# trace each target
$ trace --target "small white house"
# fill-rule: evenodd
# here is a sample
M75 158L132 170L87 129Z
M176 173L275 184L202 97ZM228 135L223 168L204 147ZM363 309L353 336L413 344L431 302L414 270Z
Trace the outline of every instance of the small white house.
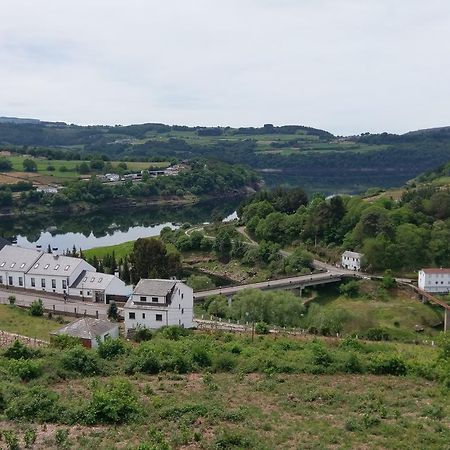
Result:
M41 257L42 252L36 250L23 248L10 245L5 245L0 251L0 285L4 285L13 287L26 288L26 273L36 262Z
M74 337L79 338L83 346L87 348L94 348L98 347L98 342L104 342L105 339L112 338L119 338L119 328L118 324L105 320L90 318L82 318L64 326L52 333L52 335L68 335Z
M193 290L184 283L178 280L150 279L141 279L135 288L131 296L124 307L125 327L126 334L130 330L140 326L152 329L157 329L167 325L178 325L187 328L193 327Z
M346 269L357 271L361 270L362 263L364 255L363 254L351 251L346 251L342 254L341 261L341 266Z
M95 268L82 259L78 258L48 253L44 253L31 267L28 271L25 278L26 280L25 288L61 294L69 294L69 288L75 281L83 271L95 271Z
M87 271L83 270L78 277L70 287L69 294L73 296L77 296L95 302L103 302L108 304L112 301L126 301L132 293L132 287L127 285L115 275L102 273L93 271Z
M418 284L419 288L427 292L434 293L450 293L450 268L427 268L419 271L418 276Z

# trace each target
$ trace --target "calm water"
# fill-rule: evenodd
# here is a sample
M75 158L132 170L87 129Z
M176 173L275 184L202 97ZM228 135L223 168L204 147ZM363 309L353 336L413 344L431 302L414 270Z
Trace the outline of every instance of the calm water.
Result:
M210 221L212 216L220 215L225 220L231 220L236 217L235 211L242 199L237 198L199 203L193 206L163 207L153 207L143 210L121 211L116 213L104 212L98 212L84 215L60 216L49 217L45 216L32 217L26 216L13 219L0 219L0 235L12 241L17 241L17 245L34 249L39 244L45 252L48 245L59 248L59 252L72 248L74 244L77 249L87 249L102 246L114 245L144 237L158 236L164 227L176 228L183 223L199 224Z

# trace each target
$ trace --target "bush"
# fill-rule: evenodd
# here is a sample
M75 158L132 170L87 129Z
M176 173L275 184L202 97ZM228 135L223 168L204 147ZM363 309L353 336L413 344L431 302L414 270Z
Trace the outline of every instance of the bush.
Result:
M132 336L131 336L134 341L138 342L147 341L152 339L153 333L151 330L144 326L138 325L133 331Z
M62 334L58 335L51 335L50 341L52 346L59 349L67 349L82 345L81 344L81 339L73 336L70 336L65 334Z
M353 280L341 285L339 289L341 294L346 296L349 297L356 297L359 293L359 282L356 280Z
M333 359L328 351L322 344L317 342L311 344L312 354L312 361L314 365L322 367L327 367L331 365L333 361Z
M64 369L70 371L79 373L85 375L92 375L99 374L100 372L98 361L94 354L79 345L68 350L61 355L61 363Z
M31 448L34 444L36 440L37 436L36 430L29 428L24 432L24 436L23 436L26 448Z
M401 376L406 374L407 369L406 365L403 360L396 356L392 356L388 357L379 355L374 357L370 363L369 369L371 373L378 375L392 375Z
M13 295L12 295L8 297L9 304L13 306L14 304L15 306L16 301L16 297Z
M269 334L269 326L264 322L257 322L255 326L255 332L258 334Z
M67 429L57 429L55 433L55 441L57 445L58 448L64 448L69 446L69 440L68 442L69 434L69 430Z
M366 331L366 337L368 340L377 341L383 341L381 340L387 341L390 339L390 335L389 335L388 331L382 328L371 328Z
M100 342L97 350L100 357L104 359L113 359L117 357L122 354L126 353L126 347L123 341L119 339L107 339L103 342Z
M6 358L19 360L20 359L30 359L35 357L40 356L40 351L32 349L28 347L18 340L15 340L13 344L7 348L7 350L3 353Z
M157 332L159 336L168 339L178 341L181 337L185 337L191 334L191 331L183 327L179 326L164 326Z
M112 301L109 306L107 312L107 317L110 319L117 321L119 318L119 314L117 304L113 301Z
M35 362L27 360L21 359L16 360L12 359L9 364L9 369L11 373L19 377L23 381L28 381L32 379L38 378L42 373L42 369L41 365Z
M86 414L87 423L94 424L99 423L116 424L128 422L137 416L139 409L137 397L130 382L124 379L117 379L105 385L95 386L92 398L88 407Z
M39 317L44 315L44 308L43 303L41 299L40 299L33 301L30 306L29 312L31 316Z
M38 386L36 386L23 391L9 401L8 406L5 411L6 417L11 420L39 421L44 422L56 421L59 415L58 400L58 394Z
M150 374L155 374L159 373L160 369L160 362L154 350L145 344L141 344L131 357L126 368L126 373L133 373L138 372Z
M234 357L232 355L225 353L220 353L214 358L213 365L214 370L219 372L229 372L233 370L236 365L236 361Z
M10 450L20 450L19 439L15 431L9 430L7 430L2 433L4 438L7 445L7 449Z

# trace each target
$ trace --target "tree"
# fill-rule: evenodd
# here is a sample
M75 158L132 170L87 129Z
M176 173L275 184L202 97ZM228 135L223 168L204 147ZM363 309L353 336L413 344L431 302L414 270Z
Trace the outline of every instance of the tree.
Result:
M86 174L90 173L90 169L89 165L85 162L82 162L79 166L76 167L77 172L81 174Z
M37 165L35 161L31 159L28 158L23 161L23 167L26 172L36 172L37 170Z
M181 261L180 254L176 251L172 251L168 252L166 245L160 239L154 238L139 238L134 244L132 252L130 256L130 260L132 264L133 277L133 281L142 278L165 278L176 275L181 270Z
M5 172L12 170L12 165L11 161L5 158L0 158L0 171Z
M220 261L228 261L230 257L230 253L232 249L232 242L228 230L222 228L218 233L213 245L213 249L218 257Z
M31 303L29 311L31 316L40 317L38 316L43 316L44 310L44 308L43 303L41 299L37 299L39 300L36 300Z
M107 312L107 317L110 319L117 321L119 318L118 308L116 303L113 301L112 301L109 306Z

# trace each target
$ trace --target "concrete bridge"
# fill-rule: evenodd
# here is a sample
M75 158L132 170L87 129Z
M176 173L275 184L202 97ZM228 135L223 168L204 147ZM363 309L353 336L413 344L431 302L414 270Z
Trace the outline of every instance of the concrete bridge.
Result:
M196 292L194 294L194 301L200 301L212 295L223 295L227 297L231 297L242 290L249 289L271 290L282 289L300 289L300 293L304 287L327 284L341 281L344 276L348 276L348 274L338 270L334 270L323 273L318 273L307 275L297 276L271 280L260 282L219 288Z

